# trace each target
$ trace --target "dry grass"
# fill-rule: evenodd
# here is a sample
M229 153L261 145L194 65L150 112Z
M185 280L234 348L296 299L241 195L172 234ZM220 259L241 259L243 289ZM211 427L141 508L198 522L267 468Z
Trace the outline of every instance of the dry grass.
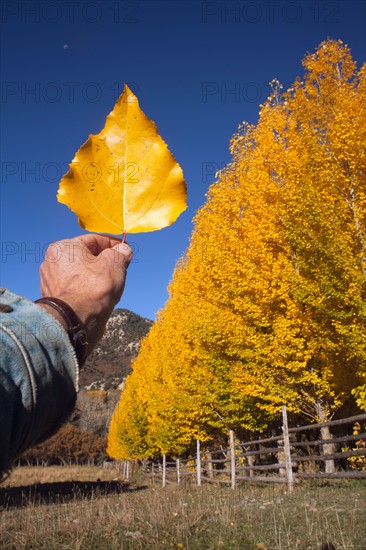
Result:
M11 474L0 486L0 488L41 483L62 482L66 482L71 480L86 481L95 481L99 479L102 481L111 481L117 478L116 472L93 466L69 466L65 467L55 466L49 466L47 467L20 467L15 469Z
M293 495L286 495L282 486L242 486L233 491L227 487L205 486L199 488L192 486L144 487L126 487L113 478L114 473L95 468L21 468L15 471L0 492L13 491L24 492L19 502L9 500L0 515L0 549L5 550L34 549L83 550L152 549L171 550L319 550L331 541L336 550L366 550L365 540L366 484L359 481L323 484L307 484L297 487ZM18 488L38 481L49 486L51 490L39 494L35 488ZM103 486L111 489L108 494L103 494ZM65 486L74 488L63 493Z

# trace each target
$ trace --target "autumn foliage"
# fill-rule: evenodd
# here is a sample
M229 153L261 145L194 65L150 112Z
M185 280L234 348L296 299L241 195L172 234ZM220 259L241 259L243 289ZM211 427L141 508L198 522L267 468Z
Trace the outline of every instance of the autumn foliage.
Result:
M109 434L108 453L115 458L142 458L165 452L178 453L188 448L196 438L207 441L229 430L262 431L278 415L282 405L287 405L289 411L320 421L328 419L350 396L353 389L366 381L366 106L366 65L358 71L347 46L340 41L328 40L304 58L305 75L284 92L276 80L272 82L272 94L261 108L257 125L242 124L231 140L232 162L217 177L208 194L206 203L197 213L189 249L177 265L169 290L169 300L144 341L113 417Z
M65 424L54 436L28 450L22 454L19 460L19 464L30 464L34 465L39 463L49 465L82 464L97 464L102 462L106 457L106 438L90 432L82 432L76 427L70 424Z
M91 135L75 155L68 172L61 180L57 198L78 215L79 224L88 231L106 232L114 234L131 233L157 230L173 223L186 208L186 187L182 170L169 150L167 145L158 133L156 126L141 110L136 97L126 85L113 110L108 116L103 130L98 135Z

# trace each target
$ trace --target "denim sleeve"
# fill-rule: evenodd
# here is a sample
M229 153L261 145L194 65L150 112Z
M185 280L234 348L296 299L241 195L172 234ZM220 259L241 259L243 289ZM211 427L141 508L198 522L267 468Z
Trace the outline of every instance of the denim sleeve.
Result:
M0 473L10 467L12 462L25 450L52 435L67 418L75 404L78 385L79 368L75 352L63 327L53 316L32 302L5 289L0 289L0 446Z

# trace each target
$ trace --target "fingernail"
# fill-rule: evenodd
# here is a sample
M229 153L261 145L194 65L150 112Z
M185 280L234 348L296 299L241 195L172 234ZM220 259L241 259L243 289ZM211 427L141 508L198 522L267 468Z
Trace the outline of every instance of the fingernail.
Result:
M132 256L132 250L127 243L121 243L117 245L116 244L115 248L119 253L123 254L126 258L130 260Z

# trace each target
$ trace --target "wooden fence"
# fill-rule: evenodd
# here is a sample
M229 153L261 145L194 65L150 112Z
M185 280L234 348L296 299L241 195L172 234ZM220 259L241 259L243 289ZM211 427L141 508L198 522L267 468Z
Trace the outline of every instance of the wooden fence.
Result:
M352 469L349 459L353 457L366 457L366 433L361 430L356 434L344 435L323 440L319 434L322 428L332 429L337 426L348 425L348 431L352 431L353 424L366 421L366 413L344 419L292 428L288 428L286 407L283 407L282 435L252 441L240 442L235 439L235 434L230 430L229 447L214 451L202 450L200 441L197 441L196 455L188 459L179 458L169 462L164 454L160 463L143 463L143 469L153 480L162 484L193 482L200 486L203 482L228 484L234 489L238 482L259 482L286 483L290 492L300 479L319 478L366 478L366 458L364 460L362 469ZM129 471L126 461L121 461L123 473L128 475Z

